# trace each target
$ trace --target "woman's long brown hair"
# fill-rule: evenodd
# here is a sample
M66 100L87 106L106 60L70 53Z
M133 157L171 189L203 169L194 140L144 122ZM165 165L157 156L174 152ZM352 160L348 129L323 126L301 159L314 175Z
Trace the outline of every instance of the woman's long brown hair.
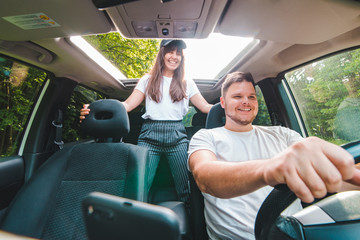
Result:
M158 53L153 67L150 72L150 77L146 89L146 95L150 97L154 101L158 103L162 100L162 95L160 87L163 76L162 74L165 67L164 58L165 54L172 51L176 49L178 52L177 46L169 44L169 46L161 47ZM169 93L173 102L177 102L187 97L186 94L186 82L184 78L184 58L183 53L181 48L181 56L182 54L181 62L178 68L174 72L172 80L170 87Z

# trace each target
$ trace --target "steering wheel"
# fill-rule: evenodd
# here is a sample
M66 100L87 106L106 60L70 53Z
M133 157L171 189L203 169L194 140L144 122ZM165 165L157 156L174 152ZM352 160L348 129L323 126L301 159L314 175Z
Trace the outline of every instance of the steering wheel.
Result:
M272 240L279 239L288 240L328 239L356 239L359 237L360 221L360 191L354 191L339 193L330 196L326 196L320 201L313 204L292 216L280 216L281 212L294 202L298 198L286 185L282 184L275 187L262 204L258 212L255 223L255 236L257 240ZM360 163L360 140L341 146L346 150L354 157L356 163Z

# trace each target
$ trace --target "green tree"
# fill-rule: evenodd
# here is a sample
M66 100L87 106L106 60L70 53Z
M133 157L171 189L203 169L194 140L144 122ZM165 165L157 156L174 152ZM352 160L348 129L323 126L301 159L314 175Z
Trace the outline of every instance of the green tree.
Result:
M148 73L152 66L160 45L159 40L155 40L127 39L122 37L119 33L114 32L112 33L83 37L117 67L127 78L140 78L146 73ZM107 96L101 93L95 92L79 86L76 87L70 100L70 104L67 106L66 117L63 124L65 130L63 133L63 138L64 142L78 141L87 137L81 134L79 120L79 111L84 103L90 103L96 100L107 98Z
M0 76L1 80L0 91L0 119L2 119L0 122L0 156L13 155L18 147L18 139L19 134L22 130L30 112L30 110L41 88L42 84L47 77L46 73L40 70L23 65L16 62L10 61L0 57Z
M1 80L0 91L0 156L14 155L18 147L18 138L21 134L33 104L44 81L47 77L46 73L35 68L30 68L24 65L2 58L0 58L0 76ZM98 49L117 67L129 78L139 78L150 70L157 53L159 44L159 40L132 40L123 38L117 33L110 33L108 34L84 37ZM99 93L95 93L90 90L76 88L68 106L65 115L67 118L64 122L64 126L63 139L67 142L81 139L79 128L79 111L83 103L88 103L106 97Z
M90 103L97 100L106 98L107 97L99 93L78 85L74 90L66 111L66 114L63 122L63 126L64 132L63 130L62 138L64 142L71 142L78 141L89 137L85 135L80 131L80 121L79 123L80 110L84 103Z
M262 93L260 89L260 88L257 87L256 92L258 103L258 113L255 119L254 120L253 124L256 125L271 126L272 124L268 110Z
M106 34L90 36L85 37L85 39L106 56L114 65L118 67L123 74L128 78L139 78L150 70L159 48L159 40L154 40L150 39L146 40L140 39L128 39L124 38L116 32Z
M334 134L336 123L334 125L340 104L347 98L351 96L355 98L359 98L360 81L359 77L360 67L360 50L354 50L335 55L294 70L286 75L301 112L309 134L313 136L318 136L330 141L337 143L344 143L338 140Z

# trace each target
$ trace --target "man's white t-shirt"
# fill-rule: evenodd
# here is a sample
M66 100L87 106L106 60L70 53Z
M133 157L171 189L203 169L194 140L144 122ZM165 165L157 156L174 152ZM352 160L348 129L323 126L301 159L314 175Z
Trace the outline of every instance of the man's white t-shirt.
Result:
M248 132L233 132L222 127L211 129L203 129L198 131L193 137L190 142L189 151L189 157L194 151L205 149L212 151L216 156L219 161L236 162L242 162L250 160L265 159L271 158L302 138L298 133L290 129L278 126L253 126L252 130ZM205 206L205 216L208 232L210 239L255 239L254 234L254 226L257 213L262 203L270 192L272 191L272 187L266 186L252 193L238 197L227 199L220 199L208 194L203 193ZM296 201L287 211L286 215L297 211L301 209L300 201Z
M170 95L169 91L172 78L167 77L163 76L163 80L160 86L162 94L161 102L157 103L148 96L145 97L146 112L141 117L145 119L158 120L182 120L188 111L189 105L189 100L193 95L200 93L195 83L192 79L186 80L186 95L187 97L177 102L173 102ZM139 81L135 89L140 91L145 94L146 89L150 75L146 74Z

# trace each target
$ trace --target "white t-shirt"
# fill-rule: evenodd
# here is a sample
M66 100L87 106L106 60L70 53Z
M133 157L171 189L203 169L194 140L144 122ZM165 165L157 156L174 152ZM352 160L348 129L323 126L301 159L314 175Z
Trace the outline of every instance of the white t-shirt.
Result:
M296 132L287 128L276 126L264 127L266 126L253 126L252 130L248 132L233 132L222 127L211 129L203 129L198 131L193 137L190 142L189 151L189 156L194 152L201 149L206 149L212 151L217 157L218 161L239 162L260 159L268 159L282 151L292 144L303 138ZM208 194L203 193L205 206L205 217L210 239L255 239L254 234L254 226L257 213L262 203L271 191L273 187L267 186L249 194L238 197L227 199L220 199ZM296 201L287 211L286 215L293 213L301 209L300 201Z
M173 102L170 95L169 91L172 78L167 77L163 76L163 80L160 86L162 90L161 92L163 93L161 101L157 103L148 96L147 95L145 99L146 111L141 117L145 119L158 120L182 120L188 111L189 105L189 100L193 95L200 93L194 81L192 80L187 80L186 95L187 97L182 100L178 102ZM140 79L135 89L140 91L145 94L146 86L147 86L150 75L147 74Z

